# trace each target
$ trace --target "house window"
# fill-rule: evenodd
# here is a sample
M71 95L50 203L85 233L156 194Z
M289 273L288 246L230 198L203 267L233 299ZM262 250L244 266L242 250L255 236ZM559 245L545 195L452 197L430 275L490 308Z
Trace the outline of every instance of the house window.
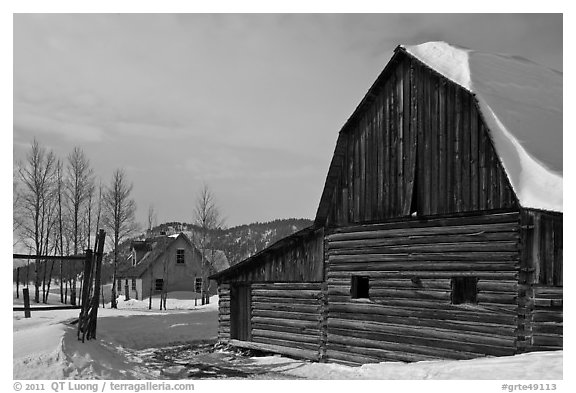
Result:
M177 249L176 252L176 263L179 264L184 264L185 262L185 250L183 249Z
M352 276L351 285L351 298L356 299L369 298L369 277L363 276Z
M156 291L160 291L163 290L163 279L156 279L155 282L155 289Z
M478 279L475 277L454 277L451 281L451 296L452 304L477 304L477 283Z
M197 293L201 293L202 291L202 278L195 278L195 292Z
M122 280L120 279L118 279L117 288L120 293L122 290Z
M135 291L136 289L136 279L132 279L131 282L131 289Z

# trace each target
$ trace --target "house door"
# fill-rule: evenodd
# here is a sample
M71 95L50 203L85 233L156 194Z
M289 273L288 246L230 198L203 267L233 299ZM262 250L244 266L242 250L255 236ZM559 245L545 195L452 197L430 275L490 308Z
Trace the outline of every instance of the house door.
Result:
M251 293L249 285L231 285L230 302L230 308L231 338L244 341L251 341Z

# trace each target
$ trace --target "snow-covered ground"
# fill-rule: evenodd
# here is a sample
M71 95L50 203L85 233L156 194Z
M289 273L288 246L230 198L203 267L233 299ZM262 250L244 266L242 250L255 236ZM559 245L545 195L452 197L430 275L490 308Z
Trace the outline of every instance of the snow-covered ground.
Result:
M100 308L98 322L97 339L83 343L77 340L77 327L68 323L78 316L78 310L46 311L33 312L31 318L25 319L22 312L13 312L13 379L147 379L166 378L167 374L147 363L145 357L164 347L193 342L215 340L217 333L217 296L212 297L209 305L198 306L182 292L169 295L167 311L159 311L159 299L154 299L153 309L148 311L148 302L131 300L126 302L120 298L118 309ZM563 352L559 351L526 354L509 357L483 358L465 361L431 361L406 364L391 362L352 367L336 364L314 363L277 356L254 357L240 363L228 363L225 367L240 367L248 365L250 370L260 367L267 372L259 374L258 378L324 379L476 379L529 380L562 379ZM220 350L206 359L218 362L220 358L231 358Z
M22 312L13 312L13 378L18 379L51 379L84 378L117 379L154 378L134 355L134 351L145 348L154 348L200 340L215 339L217 330L217 311L218 299L215 295L208 306L194 306L194 300L182 300L175 298L168 298L167 307L174 304L181 309L163 311L159 311L159 299L154 299L152 310L148 310L148 302L129 301L125 302L120 298L118 309L100 308L98 318L97 339L83 343L77 340L77 326L68 323L78 317L78 310L39 311L33 312L31 318L25 319Z
M366 364L359 367L351 367L337 364L311 363L283 358L279 356L252 358L258 364L279 364L274 372L282 372L288 375L310 379L358 379L381 380L485 380L555 380L562 379L562 371L563 355L562 351L531 353L506 357L483 358L461 361L452 361L446 360L414 362L416 363L385 362L374 364Z

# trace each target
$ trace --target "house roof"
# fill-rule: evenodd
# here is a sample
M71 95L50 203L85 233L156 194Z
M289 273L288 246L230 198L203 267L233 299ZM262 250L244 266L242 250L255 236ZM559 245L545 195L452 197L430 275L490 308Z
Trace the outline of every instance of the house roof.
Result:
M197 253L200 254L197 249L186 235L182 233L175 236L159 236L145 240L149 246L149 250L135 266L131 266L118 272L118 276L122 277L139 278L169 247L169 246L180 238L187 242L190 247ZM228 261L223 251L219 250L214 250L214 257L211 255L206 255L206 258L215 270L219 271L228 267L229 265Z

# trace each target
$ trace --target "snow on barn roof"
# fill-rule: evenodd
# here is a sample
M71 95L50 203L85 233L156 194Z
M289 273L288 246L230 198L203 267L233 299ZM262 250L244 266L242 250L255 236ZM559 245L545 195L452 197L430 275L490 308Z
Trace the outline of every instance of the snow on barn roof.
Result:
M561 72L540 66L528 60L515 56L483 53L450 45L444 42L430 42L419 45L402 47L411 55L439 73L476 95L480 110L489 129L496 150L520 203L523 207L563 212L563 173L562 152L563 147L562 108L563 77Z

